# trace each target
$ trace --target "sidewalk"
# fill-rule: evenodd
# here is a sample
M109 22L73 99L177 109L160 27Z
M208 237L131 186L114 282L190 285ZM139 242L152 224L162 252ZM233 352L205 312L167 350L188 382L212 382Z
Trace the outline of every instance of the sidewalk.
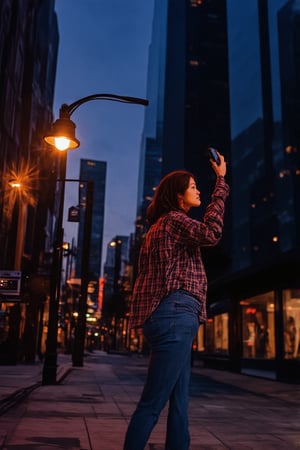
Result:
M127 425L143 386L146 373L147 359L140 356L108 355L103 352L94 352L86 357L82 368L72 368L70 355L59 355L58 379L63 379L57 386L41 386L42 364L10 366L0 366L0 409L8 398L13 398L17 392L23 392L22 401L6 410L0 417L0 448L6 450L79 450L122 450L122 444ZM288 384L210 369L194 367L192 371L190 402L190 416L191 450L210 449L218 450L223 449L242 450L246 449L265 450L273 449L288 450L300 448L300 386ZM165 408L149 440L147 450L163 450L167 412Z
M32 391L36 388L41 385L43 367L42 363L37 362L34 364L19 364L15 366L6 365L2 366L0 364L0 416L7 410L27 396ZM72 368L70 355L59 354L58 357L57 380L58 384L66 376Z

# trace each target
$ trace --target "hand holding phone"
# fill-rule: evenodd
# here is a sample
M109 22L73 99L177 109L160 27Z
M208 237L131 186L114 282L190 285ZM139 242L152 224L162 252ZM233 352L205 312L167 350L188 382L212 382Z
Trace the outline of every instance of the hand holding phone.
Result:
M220 165L221 162L217 151L215 148L211 147L208 148L210 158L218 165Z

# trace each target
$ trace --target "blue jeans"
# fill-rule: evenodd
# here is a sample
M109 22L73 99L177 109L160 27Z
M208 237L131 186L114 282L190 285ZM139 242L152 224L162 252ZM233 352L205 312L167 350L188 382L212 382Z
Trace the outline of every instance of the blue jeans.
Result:
M188 425L188 401L191 364L191 352L193 339L199 326L199 315L200 303L184 291L177 290L164 299L144 324L143 329L144 336L150 347L150 354L147 378L141 397L128 427L123 450L143 450L164 406L169 401L165 450L188 450L190 439Z

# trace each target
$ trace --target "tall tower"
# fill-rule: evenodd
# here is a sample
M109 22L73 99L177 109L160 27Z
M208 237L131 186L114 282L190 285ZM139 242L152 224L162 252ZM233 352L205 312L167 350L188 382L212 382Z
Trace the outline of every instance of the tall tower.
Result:
M76 264L76 277L80 279L82 270L81 263L82 253L84 249L82 247L84 228L84 216L86 201L86 184L83 182L88 180L93 181L93 197L92 218L90 244L89 255L89 260L90 282L93 282L93 286L94 292L91 293L91 297L96 305L97 304L98 288L98 282L101 272L102 249L104 218L105 195L106 179L106 162L85 159L81 159L80 164L80 180L84 180L79 189L80 213L81 218L78 230L78 250Z
M185 1L155 0L152 39L149 54L148 95L149 107L145 113L144 131L142 141L137 222L138 230L144 230L144 216L160 178L171 170L186 169L192 172L198 180L203 206L209 201L215 178L210 166L207 147L212 146L218 148L229 159L230 136L227 55L227 39L226 0L199 1L195 0ZM216 261L224 261L225 253L229 251L229 232L225 233L227 237L219 248L220 254ZM203 208L193 211L194 216L200 218ZM218 272L217 264L213 264L213 271ZM229 227L229 220L226 220L226 227Z

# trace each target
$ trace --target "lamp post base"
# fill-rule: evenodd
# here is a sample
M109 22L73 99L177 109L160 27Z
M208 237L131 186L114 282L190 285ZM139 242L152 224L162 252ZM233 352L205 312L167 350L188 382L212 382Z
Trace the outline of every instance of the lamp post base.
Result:
M57 359L56 354L52 354L54 355L48 355L45 360L43 369L42 378L42 384L45 385L53 385L57 384L56 376L57 374Z

